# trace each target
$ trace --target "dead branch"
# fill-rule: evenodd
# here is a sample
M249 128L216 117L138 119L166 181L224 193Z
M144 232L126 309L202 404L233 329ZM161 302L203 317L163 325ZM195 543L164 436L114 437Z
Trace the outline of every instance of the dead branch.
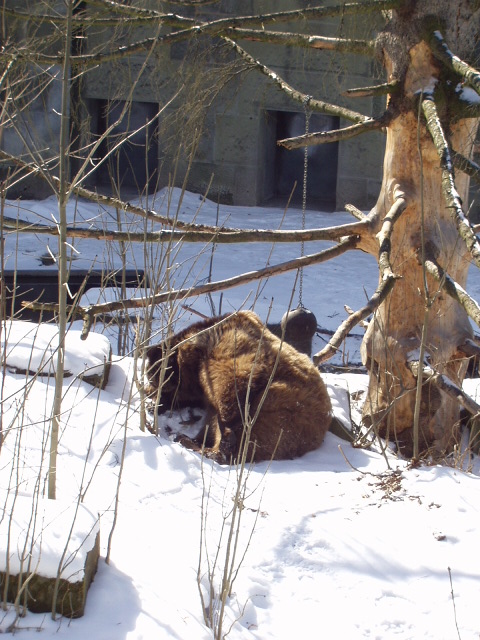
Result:
M458 403L472 415L476 415L480 414L480 405L478 404L446 375L435 371L427 364L422 365L417 361L408 361L406 364L416 379L420 374L423 380L427 383L433 384L441 391L458 401Z
M84 307L69 307L68 312L84 319L83 340L87 336L95 316L130 309L140 309L174 300L180 300L235 287L246 283L303 268L310 265L322 263L340 255L347 251L355 248L359 238L352 236L343 239L335 246L314 254L305 256L250 272L241 274L224 280L207 283L193 287L176 290L171 290L155 294L150 297L136 298L121 300ZM55 312L59 309L57 304L23 302L22 306L27 309L49 311Z
M359 220L364 221L367 219L367 215L352 204L345 204L344 206L345 210L349 212L351 215Z
M328 37L288 32L281 32L255 29L235 28L231 28L228 33L231 38L236 37L241 40L245 40L259 42L267 42L273 44L280 44L286 46L293 46L323 50L353 53L373 56L375 48L374 41L339 38Z
M327 6L317 6L278 12L233 18L224 18L213 21L208 24L222 29L239 26L246 26L265 25L273 23L288 22L298 20L313 19L317 20L328 17L375 13L400 7L404 4L406 0L366 0L365 2L349 3ZM130 16L135 15L140 11L159 14L151 10L142 9L110 0L88 0L89 5L116 11ZM175 22L176 18L182 18L173 14L163 14L165 22L168 26L182 26Z
M350 315L339 327L329 342L323 349L313 356L313 363L318 366L335 355L339 349L341 344L351 329L365 319L377 309L390 293L394 285L397 278L392 275L387 275L380 283L375 292L365 306Z
M380 244L379 257L379 277L380 283L375 292L364 307L355 312L348 310L349 317L342 323L328 343L322 350L313 356L313 362L318 366L332 357L337 352L345 338L352 328L363 321L380 306L392 289L395 282L398 278L392 271L390 263L390 240L394 225L406 207L406 201L403 194L397 186L395 190L395 200L385 218L380 231L377 235Z
M456 189L453 174L453 162L451 156L450 151L437 111L435 103L432 96L427 96L422 101L422 108L426 118L427 126L432 138L438 154L440 158L440 164L442 171L442 188L447 207L451 210L459 234L464 241L476 265L480 268L480 246L471 226L463 213L461 200Z
M458 169L471 177L476 183L480 184L480 165L467 158L461 154L452 150L451 155L454 166Z
M265 75L285 93L292 101L306 105L313 111L335 115L354 122L360 122L371 121L367 116L343 107L316 99L295 89L276 73L271 70L271 69L254 58L232 39L223 36L223 40L253 69L256 69Z
M375 0L363 3L353 3L331 7L316 7L261 15L243 16L235 18L225 18L209 21L199 21L171 13L167 14L153 10L140 9L109 0L98 0L94 2L89 0L90 5L106 8L111 12L120 12L123 17L104 22L105 25L122 22L128 14L128 20L142 24L151 23L155 26L179 27L181 30L146 38L131 44L118 47L106 53L74 55L71 59L73 65L89 67L138 54L157 46L166 46L202 35L208 35L213 37L224 36L234 28L268 24L299 19L319 19L324 17L381 11L385 8L393 8L402 4L404 0ZM62 64L62 55L33 54L27 51L22 51L20 57L42 64ZM65 21L65 18L57 15L44 15L36 18L41 22L59 24ZM12 17L27 19L26 13L9 11ZM373 54L373 45L362 46L361 53ZM86 26L92 22L85 18L79 22L79 26ZM349 46L345 40L345 47ZM95 24L97 19L93 18Z
M470 86L480 95L480 73L474 68L469 65L451 52L443 37L439 31L436 30L429 34L429 45L434 56L446 66L464 79L465 82Z
M387 126L389 122L393 119L393 113L387 110L379 119L366 119L353 125L336 130L318 132L281 140L277 141L278 145L290 150L304 147L346 140L361 134L381 129ZM311 102L307 103L310 107Z
M386 95L391 95L398 92L400 88L401 84L397 80L392 82L374 86L355 88L348 89L341 94L349 97L370 97Z
M475 342L474 340L470 339L466 339L465 342L458 346L459 351L460 351L469 357L480 357L480 345Z
M464 309L470 318L480 327L480 307L476 301L457 283L431 258L425 260L425 267L428 273L435 278L445 292L459 303Z
M198 225L206 228L190 230L166 230L146 232L138 232L85 228L73 226L67 226L65 234L69 237L85 238L102 241L108 240L137 242L142 243L146 242L159 243L176 241L181 242L214 242L218 244L230 244L250 242L289 243L328 240L334 241L347 236L362 236L367 230L368 220L362 222L309 230L248 230ZM57 225L46 225L35 223L20 219L4 216L4 229L20 233L33 233L39 235L58 236L59 232Z
M406 200L403 193L397 187L395 190L395 199L390 209L385 217L380 230L377 235L380 247L378 260L380 272L381 281L387 277L394 277L390 262L391 240L391 236L394 225L407 206Z

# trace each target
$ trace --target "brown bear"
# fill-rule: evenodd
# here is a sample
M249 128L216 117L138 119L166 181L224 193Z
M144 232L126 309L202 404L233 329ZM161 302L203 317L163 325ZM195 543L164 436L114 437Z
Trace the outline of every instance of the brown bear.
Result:
M248 311L241 311L227 316L215 317L196 323L163 342L147 349L148 394L157 400L158 412L187 407L203 407L206 411L205 425L194 441L181 436L180 442L220 462L229 462L239 460L247 442L247 460L293 459L319 447L330 425L332 410L327 390L318 370L307 356L300 353L269 331L255 313Z

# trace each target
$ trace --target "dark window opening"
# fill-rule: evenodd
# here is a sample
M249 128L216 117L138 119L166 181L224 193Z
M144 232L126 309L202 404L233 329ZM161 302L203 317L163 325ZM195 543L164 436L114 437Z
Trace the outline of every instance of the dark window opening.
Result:
M266 183L265 198L277 201L286 201L292 192L293 186L297 183L292 201L296 206L302 203L304 175L304 149L288 150L277 145L277 140L294 137L305 134L305 114L285 111L268 111L267 116L267 163L271 170L266 172ZM334 211L336 203L336 192L338 157L338 143L330 143L308 147L307 188L307 205ZM309 133L339 129L339 117L311 113L309 123Z
M146 186L155 187L158 176L158 153L157 124L155 116L157 112L157 105L153 103L137 102L132 102L120 122L116 124L100 145L96 157L106 159L99 168L96 177L96 181L99 185L106 186L115 184L116 188L131 189L142 192ZM103 136L108 128L120 118L125 105L123 101L112 102L105 100L96 100L94 106L96 113L96 133Z

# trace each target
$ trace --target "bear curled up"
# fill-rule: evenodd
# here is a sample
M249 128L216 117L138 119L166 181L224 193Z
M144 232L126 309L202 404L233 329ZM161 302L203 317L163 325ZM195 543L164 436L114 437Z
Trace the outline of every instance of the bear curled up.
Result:
M182 435L177 439L186 446L222 463L228 463L239 459L244 440L245 427L251 427L248 447L247 460L293 459L319 447L330 425L332 410L326 387L317 369L306 355L300 353L271 333L253 312L241 311L227 316L211 318L192 325L164 342L147 348L148 395L157 401L159 412L189 407L202 407L206 412L205 424L195 441ZM163 376L163 386L158 387Z

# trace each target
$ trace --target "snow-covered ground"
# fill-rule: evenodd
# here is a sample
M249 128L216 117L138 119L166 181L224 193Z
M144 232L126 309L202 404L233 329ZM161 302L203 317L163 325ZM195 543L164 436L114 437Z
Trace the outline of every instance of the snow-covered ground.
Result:
M480 593L478 539L480 492L478 461L457 460L457 465L409 468L407 463L377 450L355 449L329 432L322 447L298 460L258 464L246 474L242 508L237 512L239 537L232 565L235 578L225 609L224 633L231 639L285 640L294 637L463 640L479 639L480 629L476 607ZM205 639L214 637L204 623L199 588L206 599L210 576L215 594L219 595L238 471L206 461L167 438L166 427L178 428L180 418L163 418L159 437L140 430L139 405L133 384L133 358L116 355L107 387L102 392L74 376L65 379L56 504L39 499L36 510L37 528L31 557L47 572L56 572L67 541L69 513L77 513L75 533L68 550L64 577L75 576L92 536L100 529L102 555L83 618L51 620L49 614L29 614L16 622L16 633L27 640L34 637L109 640ZM8 366L1 381L3 445L0 456L0 504L4 512L0 522L0 569L5 566L8 545L10 565L14 566L26 543L21 524L32 512L32 497L44 491L53 379L16 373L19 368L34 370L53 338L48 327L37 333L32 358L20 349L30 346L17 325L5 348ZM356 310L375 289L377 278L375 260L357 251L305 271L303 298L323 329L334 330L345 317L344 303ZM213 295L216 311L252 307L263 317L278 322L290 303L295 274L286 274L259 285L255 283ZM212 281L265 266L271 248L258 244L217 246L213 258ZM214 224L217 216L229 226L277 228L284 213L276 209L220 207L206 201L197 214L197 221ZM172 279L178 287L208 279L212 248L184 244L175 258ZM351 410L356 422L366 379L363 374L324 374L337 416L349 420L346 390L357 400ZM13 233L5 242L11 269L16 254L21 268L41 268L39 260L49 241L53 252L56 240L21 236L17 251ZM72 374L97 364L110 343L94 335L81 343L73 333L68 347ZM95 255L99 264L119 265L112 251L105 257L100 242L76 241L77 265L85 268ZM56 211L53 199L38 203L22 202L21 216L37 223L42 215L49 223ZM346 214L307 213L307 226L318 227L352 221ZM272 249L269 264L299 256L298 245L278 245ZM361 328L357 328L339 360L358 362ZM201 203L197 195L187 194L180 208L180 219L191 219ZM90 224L99 216L98 207L82 202L70 211ZM111 541L110 564L104 562L114 517L115 497L120 479L118 517ZM302 214L289 210L281 228L299 228ZM200 298L188 301L198 312L211 313L210 301ZM127 254L130 265L142 266L143 252L138 247ZM480 280L477 272L471 274L468 290L479 298ZM11 609L0 616L0 631L6 631L14 618ZM467 380L466 389L476 397L478 380ZM183 312L178 328L197 317ZM102 211L102 218L115 222L114 212ZM327 335L318 335L314 349L320 349ZM326 244L305 245L310 254ZM166 211L160 198L151 207ZM21 525L10 533L9 520ZM16 215L14 202L6 215ZM73 509L82 495L80 510Z

